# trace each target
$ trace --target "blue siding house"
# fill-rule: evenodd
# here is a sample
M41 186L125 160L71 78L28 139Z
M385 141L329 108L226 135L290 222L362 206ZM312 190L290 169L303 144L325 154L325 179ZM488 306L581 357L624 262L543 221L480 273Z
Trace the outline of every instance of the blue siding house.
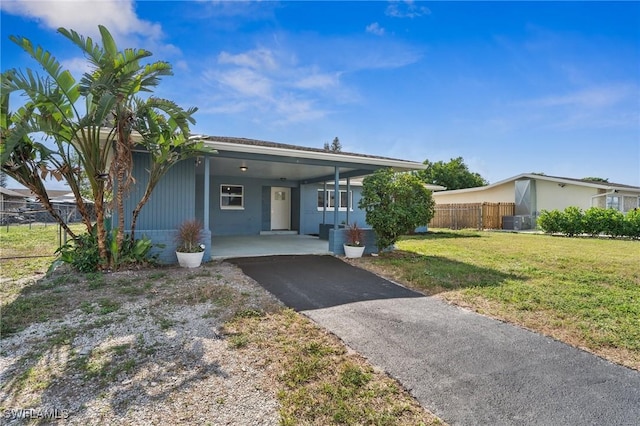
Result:
M175 263L175 236L178 226L185 220L196 218L203 222L205 238L211 241L207 246L204 259L210 259L210 247L219 236L283 233L317 235L328 240L329 250L342 255L343 232L338 232L342 224L357 222L362 227L366 227L365 214L357 206L361 196L362 178L380 168L392 168L398 171L420 170L425 167L421 163L369 155L340 152L335 153L313 148L240 138L203 136L204 148L202 156L182 161L171 168L158 185L138 217L136 236L147 235L155 243L164 244L164 249L160 250L160 261ZM140 198L146 184L149 158L144 152L137 152L134 159L134 175L136 182L131 191L130 201L126 208L131 212L134 202ZM376 247L370 247L368 251L375 251Z

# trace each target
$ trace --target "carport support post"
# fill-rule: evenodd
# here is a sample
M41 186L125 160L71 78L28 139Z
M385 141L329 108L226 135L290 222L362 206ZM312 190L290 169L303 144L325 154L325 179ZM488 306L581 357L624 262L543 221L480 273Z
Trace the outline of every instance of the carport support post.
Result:
M203 221L204 229L208 231L209 230L210 210L210 164L209 157L205 156L204 159L204 204Z
M327 191L327 183L325 180L324 184L323 193L323 225L326 224L326 220L327 202L327 196L328 198Z
M335 166L334 187L334 230L336 230L340 227L338 225L339 215L339 210L338 206L339 200L339 167Z
M350 222L349 218L349 215L351 207L351 201L352 201L350 196L351 190L350 178L348 177L347 176L346 187L347 202L346 211L346 223L348 226Z

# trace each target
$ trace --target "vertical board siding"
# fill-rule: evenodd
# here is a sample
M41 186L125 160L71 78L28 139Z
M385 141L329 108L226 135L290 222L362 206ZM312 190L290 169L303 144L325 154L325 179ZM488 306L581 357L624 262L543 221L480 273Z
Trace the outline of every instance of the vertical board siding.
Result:
M439 204L435 206L435 214L428 226L432 228L439 228L462 229L466 228L481 229L502 229L502 218L505 216L513 216L515 211L515 203L466 203L464 204Z
M168 229L176 229L183 220L195 219L195 170L192 160L184 160L173 166L159 182L149 200L142 209L137 222L136 228L157 230ZM143 195L148 181L148 170L150 163L150 159L148 155L141 153L134 153L134 174L135 182L131 187L129 194L125 203L125 212L132 212L136 205ZM126 228L131 228L131 213L125 219Z

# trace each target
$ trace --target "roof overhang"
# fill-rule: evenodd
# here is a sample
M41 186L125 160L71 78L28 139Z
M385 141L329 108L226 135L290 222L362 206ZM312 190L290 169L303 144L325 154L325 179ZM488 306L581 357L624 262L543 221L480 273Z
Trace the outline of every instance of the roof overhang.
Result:
M257 141L249 141L249 143L238 143L209 137L203 139L205 149L216 151L214 155L206 156L210 164L212 172L217 175L233 177L251 177L256 178L299 181L304 184L323 182L335 179L335 170L338 169L340 178L362 177L372 173L376 170L384 168L391 168L397 171L405 171L420 170L426 168L425 164L397 159L347 153L336 153L295 146L268 143L262 144ZM201 166L198 172L203 172Z

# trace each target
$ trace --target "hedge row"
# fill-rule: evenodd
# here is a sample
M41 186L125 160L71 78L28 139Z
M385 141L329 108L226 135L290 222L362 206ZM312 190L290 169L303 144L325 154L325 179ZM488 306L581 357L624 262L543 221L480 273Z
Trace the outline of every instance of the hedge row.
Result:
M614 237L621 237L640 238L640 209L631 210L625 215L619 211L614 209L607 209L596 207L592 207L584 211L577 207L567 207L564 211L554 210L552 211L542 210L538 218L537 223L538 227L548 234L561 233L568 236L587 234L592 236L607 235Z

